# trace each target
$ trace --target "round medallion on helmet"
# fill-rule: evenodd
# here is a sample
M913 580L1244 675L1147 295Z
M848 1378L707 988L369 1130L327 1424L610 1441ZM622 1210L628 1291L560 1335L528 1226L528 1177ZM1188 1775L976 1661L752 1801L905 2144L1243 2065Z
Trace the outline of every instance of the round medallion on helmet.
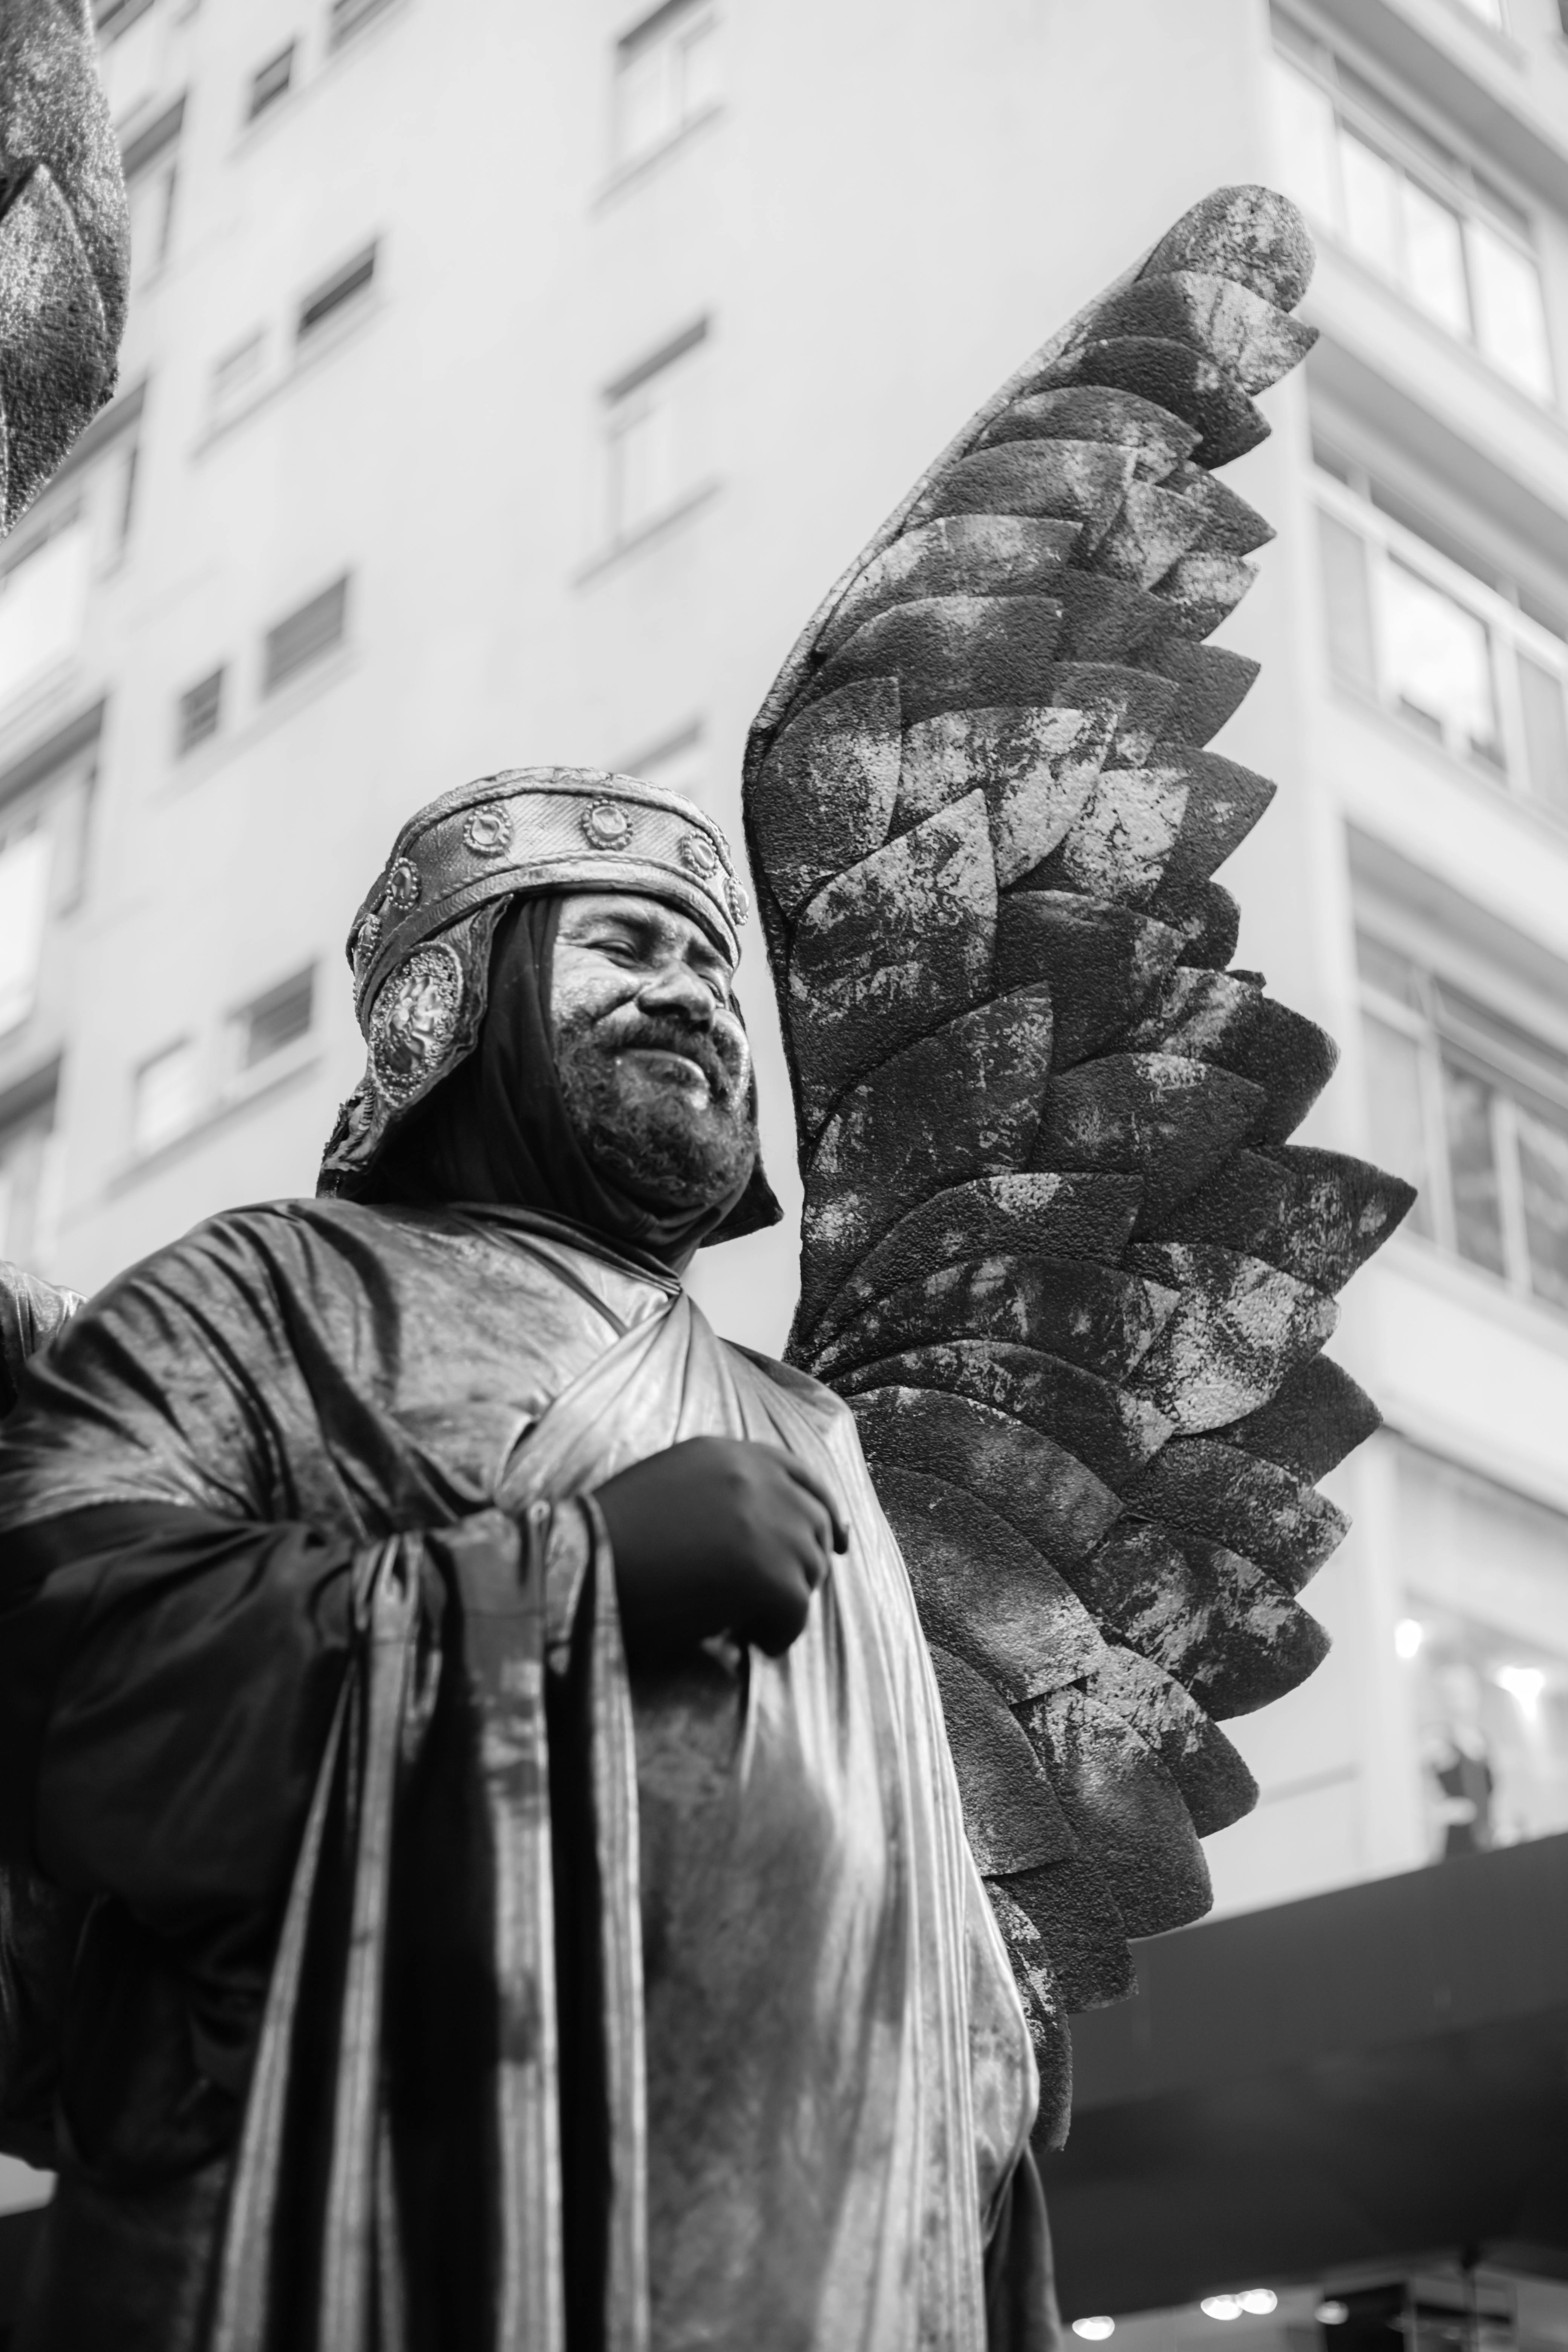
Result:
M593 846L606 850L625 849L632 837L633 824L629 811L616 802L601 801L594 803L584 813L581 820L582 829Z

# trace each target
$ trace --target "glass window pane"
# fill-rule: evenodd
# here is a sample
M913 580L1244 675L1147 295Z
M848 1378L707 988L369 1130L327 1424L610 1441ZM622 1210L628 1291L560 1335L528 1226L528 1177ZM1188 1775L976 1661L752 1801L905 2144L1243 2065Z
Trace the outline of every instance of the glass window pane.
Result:
M198 1104L196 1050L194 1042L186 1039L168 1048L142 1066L136 1076L132 1114L133 1143L140 1152L151 1151L185 1130L194 1122Z
M1320 539L1331 666L1337 679L1372 694L1376 692L1376 673L1366 549L1360 536L1335 518L1320 511Z
M1549 400L1553 387L1540 277L1534 260L1480 219L1469 223L1469 247L1479 345L1491 363L1535 396Z
M697 21L680 43L681 82L680 109L682 119L688 121L716 103L720 97L718 24L714 16L709 16Z
M1471 1071L1444 1057L1442 1073L1444 1116L1451 1199L1453 1206L1455 1245L1463 1257L1500 1276L1506 1268L1493 1125L1494 1089Z
M1345 232L1350 245L1363 260L1391 279L1400 276L1400 175L1392 164L1351 132L1342 132L1340 156L1342 178Z
M1568 1308L1568 1119L1552 1121L1520 1104L1516 1109L1520 1168L1531 1285L1537 1295L1563 1308Z
M49 837L40 825L0 850L0 1034L18 1025L32 1011L46 927L50 859Z
M1384 993L1417 1010L1422 1003L1417 971L1408 957L1371 933L1358 927L1355 936L1356 963L1362 979Z
M75 655L85 620L90 566L89 533L84 522L77 522L57 531L8 572L0 584L0 702L38 684Z
M1395 560L1384 572L1384 642L1387 688L1407 713L1495 764L1500 757L1489 634L1484 624L1459 603Z
M657 380L638 390L612 418L610 429L610 536L617 539L634 531L668 508L677 492L676 447L673 386Z
M1457 338L1468 338L1469 310L1465 274L1461 223L1458 215L1412 180L1403 183L1407 289L1415 303Z
M1407 1221L1409 1229L1432 1238L1433 1231L1418 1048L1415 1041L1368 1014L1363 1022L1368 1095L1367 1098L1372 1159L1417 1187L1417 1198Z
M1288 193L1310 215L1331 226L1337 218L1336 127L1332 104L1326 91L1277 58L1272 66L1274 131L1280 179Z
M1565 717L1563 686L1559 676L1521 653L1517 658L1531 792L1533 797L1561 815L1568 818L1568 720Z

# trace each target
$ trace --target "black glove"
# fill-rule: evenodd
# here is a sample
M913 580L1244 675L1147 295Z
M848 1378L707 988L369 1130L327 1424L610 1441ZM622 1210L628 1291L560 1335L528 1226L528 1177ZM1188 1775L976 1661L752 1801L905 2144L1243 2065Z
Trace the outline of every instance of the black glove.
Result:
M701 1436L676 1444L617 1474L595 1492L611 1538L624 1639L633 1658L689 1648L710 1635L726 1633L777 1656L804 1629L812 1595L826 1573L831 1552L845 1550L847 1539L837 1502L822 1479L794 1456L769 1444Z

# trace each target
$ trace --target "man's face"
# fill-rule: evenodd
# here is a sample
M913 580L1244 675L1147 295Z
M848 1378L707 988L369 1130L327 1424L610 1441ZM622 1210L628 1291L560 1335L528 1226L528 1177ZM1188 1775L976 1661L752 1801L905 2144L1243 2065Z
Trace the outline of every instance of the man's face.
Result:
M757 1148L750 1049L731 992L732 966L692 918L656 899L626 893L569 895L561 913L551 980L551 1018L560 1085L574 1130L594 1166L634 1196L671 1210L712 1206L739 1187L754 1163Z

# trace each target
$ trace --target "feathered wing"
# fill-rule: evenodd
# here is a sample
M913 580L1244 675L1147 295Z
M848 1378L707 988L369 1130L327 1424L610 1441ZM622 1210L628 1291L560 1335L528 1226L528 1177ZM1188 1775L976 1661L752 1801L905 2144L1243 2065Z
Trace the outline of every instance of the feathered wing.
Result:
M1339 1289L1410 1206L1410 1188L1359 1161L1288 1142L1334 1066L1332 1042L1229 963L1237 909L1213 873L1264 813L1273 786L1205 746L1239 705L1257 665L1204 640L1244 594L1270 528L1214 473L1268 433L1251 398L1294 366L1314 336L1289 315L1310 278L1312 247L1294 207L1264 188L1237 188L1194 206L1134 269L1032 358L963 431L817 611L755 721L745 761L745 819L795 1094L805 1196L801 1296L788 1353L848 1399L909 1567L939 1678L972 1843L1008 1944L1041 2060L1045 2137L1065 2132L1069 2086L1065 2014L1131 1990L1129 1939L1192 1921L1211 1899L1200 1839L1248 1811L1257 1788L1215 1720L1262 1706L1313 1670L1328 1639L1295 1597L1345 1530L1313 1483L1377 1425L1371 1400L1323 1354Z
M53 475L85 426L112 394L128 296L129 224L119 149L99 80L88 0L7 0L0 14L0 535L10 530Z

